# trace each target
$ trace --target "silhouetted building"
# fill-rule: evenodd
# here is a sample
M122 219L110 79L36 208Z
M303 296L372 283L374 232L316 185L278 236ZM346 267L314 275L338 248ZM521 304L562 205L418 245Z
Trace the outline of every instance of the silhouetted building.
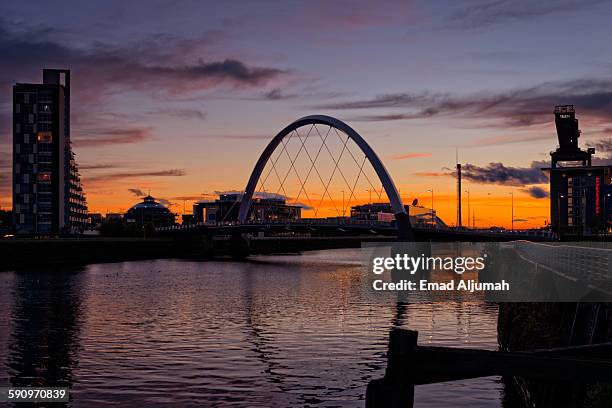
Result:
M26 234L80 233L88 226L87 206L70 140L70 72L66 70L43 69L43 84L16 83L13 88L13 217L16 233Z
M237 193L235 194L222 194L214 201L200 201L195 203L193 207L193 213L196 222L201 222L212 224L230 222L234 222L238 220L238 214L242 198L242 194ZM253 198L249 212L248 221L254 222L277 221L286 221L301 219L301 206L287 204L285 199L280 197L271 197L263 198Z
M581 132L578 127L578 121L575 117L575 111L573 105L555 106L554 114L559 143L559 148L551 154L551 168L542 169L550 174L550 216L552 229L563 234L576 235L589 235L600 234L611 231L612 225L612 166L591 166L591 156L595 153L595 149L582 150L578 145L578 138Z
M350 214L350 220L355 221L372 221L391 222L396 220L390 203L386 202L384 203L375 203L352 206ZM405 205L406 210L409 215L411 224L414 226L428 227L433 225L438 228L448 227L442 219L438 217L435 210L416 205Z
M155 227L171 226L175 224L175 215L165 206L155 200L152 196L149 195L144 197L143 201L131 207L124 216L125 221L128 223L133 223L140 226L151 225Z
M193 214L182 214L181 218L182 224L187 225L196 223L195 222L195 218Z
M89 222L91 227L94 228L98 227L102 224L103 220L102 214L100 213L90 213L88 214L89 218Z
M119 220L123 220L124 216L124 214L120 213L106 213L103 222L110 222Z
M2 210L0 208L0 235L3 235L12 232L13 228L12 217L12 211Z

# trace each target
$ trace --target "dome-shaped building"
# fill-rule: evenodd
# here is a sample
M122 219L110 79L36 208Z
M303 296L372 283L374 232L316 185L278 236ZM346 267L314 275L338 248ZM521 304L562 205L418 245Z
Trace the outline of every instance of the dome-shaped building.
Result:
M155 227L171 226L175 224L175 215L167 207L156 201L152 196L148 195L141 202L131 207L124 216L125 221L128 223L134 223L137 225L143 226L151 224Z

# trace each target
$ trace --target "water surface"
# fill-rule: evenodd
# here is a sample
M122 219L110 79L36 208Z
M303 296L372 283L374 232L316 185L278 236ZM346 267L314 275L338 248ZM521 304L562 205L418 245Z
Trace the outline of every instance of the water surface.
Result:
M420 344L496 349L497 307L481 301L477 296L464 302L420 303L401 306L395 302L366 300L362 295L364 288L358 250L333 250L292 256L258 257L246 262L196 262L177 260L160 260L91 265L76 269L54 269L25 272L0 272L0 386L17 385L71 386L71 407L128 406L302 407L363 407L367 382L384 374L389 329L396 325L419 331ZM415 407L499 407L502 387L497 377L419 386L415 387Z

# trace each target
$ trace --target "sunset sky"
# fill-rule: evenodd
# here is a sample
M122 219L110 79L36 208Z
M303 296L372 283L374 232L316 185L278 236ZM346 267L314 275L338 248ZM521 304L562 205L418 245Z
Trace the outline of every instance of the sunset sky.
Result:
M456 148L464 168L464 190L469 189L477 225L510 225L510 191L515 193L515 227L541 226L548 218L547 178L539 169L546 166L557 143L552 111L555 104L575 104L583 135L581 145L597 147L596 165L612 161L612 1L565 0L547 1L491 0L467 2L445 1L276 1L212 2L196 1L37 1L21 2L4 0L0 7L0 207L11 207L11 85L17 82L40 82L42 68L66 68L72 71L72 138L91 212L125 211L149 191L180 214L196 200L210 198L220 191L242 190L257 159L267 142L288 123L308 114L326 114L346 121L368 141L384 162L407 204L415 198L429 208L434 188L434 206L446 223L455 224L455 179L449 173L454 166ZM369 202L369 193L361 187L354 202ZM334 215L329 202L322 215ZM339 186L332 195L341 202Z

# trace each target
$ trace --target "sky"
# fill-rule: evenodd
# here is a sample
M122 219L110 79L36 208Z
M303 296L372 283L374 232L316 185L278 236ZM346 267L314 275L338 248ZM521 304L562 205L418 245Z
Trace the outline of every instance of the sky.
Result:
M243 190L260 152L277 132L296 119L311 114L326 114L345 121L362 135L382 160L407 204L415 199L428 208L432 205L448 224L455 224L456 187L453 173L457 151L464 168L463 179L477 226L510 225L512 192L516 227L541 227L548 219L548 180L539 168L548 166L549 152L557 147L552 111L555 104L575 104L582 131L581 145L597 147L596 164L612 162L612 38L612 1L545 0L536 2L519 0L445 1L242 1L226 2L186 1L4 1L0 5L0 208L11 207L11 86L17 82L40 82L41 68L70 68L72 80L72 140L91 212L125 211L149 191L179 214L197 200L213 198L218 192ZM328 176L314 177L308 200L301 192L294 173L287 180L297 192L286 192L274 186L262 186L263 192L285 194L310 212L321 202L319 216L336 215L339 207L380 200L377 179L349 192L353 182L338 180L337 172L328 193L324 188ZM325 170L333 171L333 159Z

